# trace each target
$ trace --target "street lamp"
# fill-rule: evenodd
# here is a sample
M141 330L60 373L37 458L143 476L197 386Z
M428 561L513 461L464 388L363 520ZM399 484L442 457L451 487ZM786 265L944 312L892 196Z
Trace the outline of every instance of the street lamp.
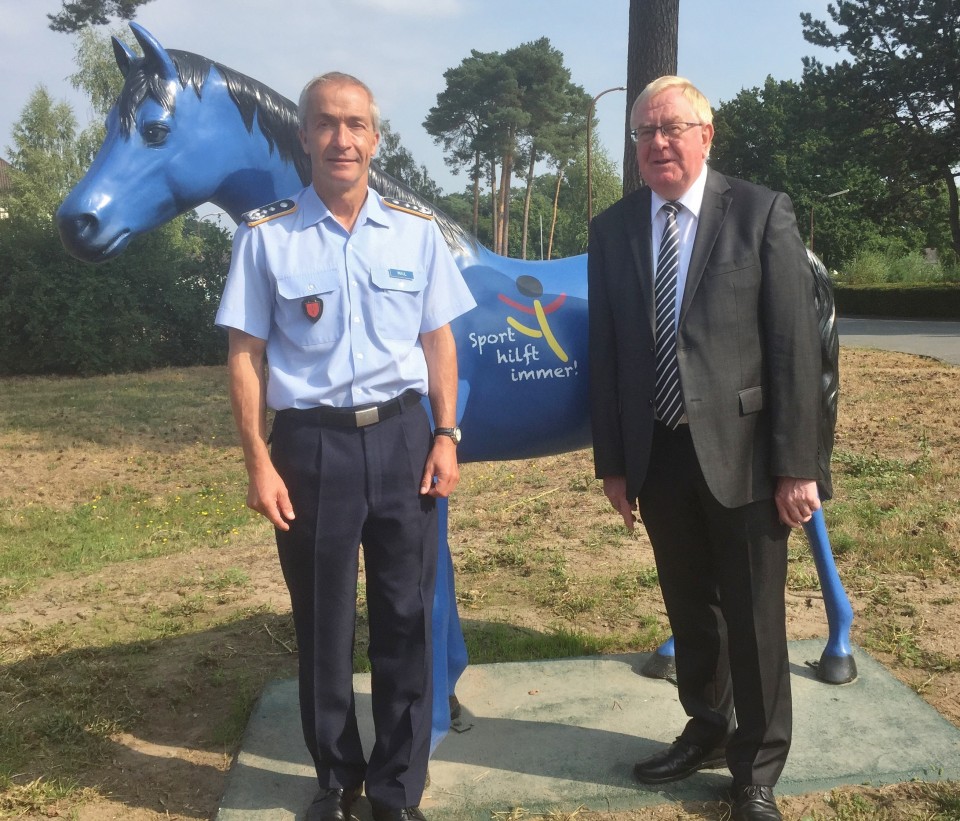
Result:
M810 224L809 247L811 254L814 250L813 241L814 243L814 203L812 200L810 208ZM843 189L821 197L821 199L830 199L844 194L849 193L850 189Z
M588 228L592 217L592 168L591 163L592 159L591 155L592 149L592 120L595 107L598 100L606 94L615 91L626 91L626 87L611 87L594 96L588 108L587 127L586 161L587 169L587 196Z
M216 224L219 229L221 223L221 219L224 212L211 212L197 217L197 221L201 222L205 220L214 221L210 218L215 218Z

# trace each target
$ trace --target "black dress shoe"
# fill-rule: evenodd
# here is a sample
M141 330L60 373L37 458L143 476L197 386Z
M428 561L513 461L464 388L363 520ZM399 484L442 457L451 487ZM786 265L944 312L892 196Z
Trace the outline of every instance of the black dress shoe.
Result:
M740 785L735 783L731 790L732 805L731 812L731 821L782 821L782 816L777 806L772 788L768 786L748 785Z
M373 821L427 821L419 807L387 807L374 801L370 801L370 806L373 810Z
M421 812L418 807L400 808L395 808L387 807L376 802L371 801L372 813L374 821L426 821L425 816Z
M305 821L349 821L351 816L350 812L352 804L360 795L362 791L361 787L351 789L329 788L321 788L314 798L305 816Z
M699 770L725 766L725 755L722 749L708 750L679 738L664 751L653 755L635 764L633 771L634 777L639 781L646 784L659 784L683 779Z

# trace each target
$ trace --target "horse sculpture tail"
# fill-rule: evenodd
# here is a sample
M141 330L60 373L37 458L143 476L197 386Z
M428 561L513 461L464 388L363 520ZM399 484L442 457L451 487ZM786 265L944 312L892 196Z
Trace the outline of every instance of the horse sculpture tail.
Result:
M833 289L829 273L823 263L813 252L808 249L807 253L813 276L813 286L821 344L821 422L818 445L818 489L821 501L832 499L833 493L830 463L834 443L839 389L839 345Z

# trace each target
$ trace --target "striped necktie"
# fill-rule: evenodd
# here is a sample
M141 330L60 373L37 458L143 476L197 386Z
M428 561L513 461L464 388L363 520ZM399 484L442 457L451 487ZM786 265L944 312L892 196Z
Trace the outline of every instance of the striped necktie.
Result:
M678 370L675 317L679 263L679 231L676 218L680 205L674 202L667 202L661 208L666 214L666 224L660 243L655 283L656 343L656 413L661 422L671 429L676 429L684 413L683 401Z

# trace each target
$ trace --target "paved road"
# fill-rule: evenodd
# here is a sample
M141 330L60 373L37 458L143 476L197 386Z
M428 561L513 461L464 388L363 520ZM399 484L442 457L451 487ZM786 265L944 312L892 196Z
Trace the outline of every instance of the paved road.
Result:
M840 317L837 325L842 346L876 348L884 350L930 356L950 364L960 365L960 321L935 321L861 318L850 318Z

